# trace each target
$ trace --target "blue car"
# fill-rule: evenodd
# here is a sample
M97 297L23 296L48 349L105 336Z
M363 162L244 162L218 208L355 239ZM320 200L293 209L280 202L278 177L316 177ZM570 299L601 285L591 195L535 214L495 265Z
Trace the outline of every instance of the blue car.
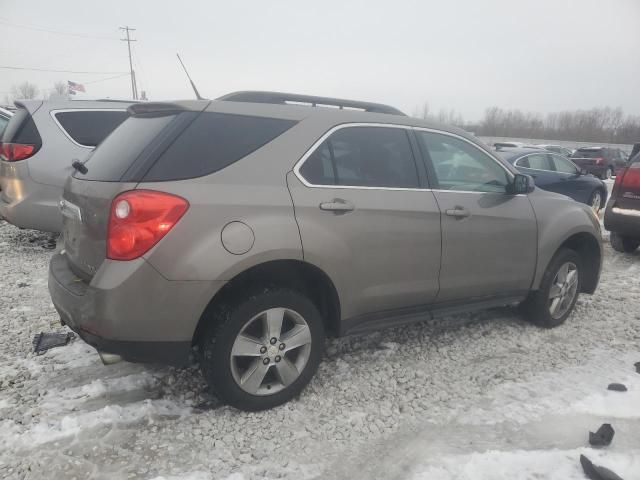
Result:
M535 184L542 189L562 194L570 197L579 202L588 204L597 212L606 204L608 192L607 185L601 180L581 169L570 160L563 156L549 151L531 148L501 148L496 151L506 160L517 168L521 173L529 175L534 178Z

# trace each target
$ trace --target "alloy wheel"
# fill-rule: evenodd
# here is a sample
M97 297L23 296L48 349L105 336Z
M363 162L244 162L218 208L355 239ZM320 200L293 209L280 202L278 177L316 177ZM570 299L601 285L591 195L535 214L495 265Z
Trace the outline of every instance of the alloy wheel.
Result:
M590 206L597 213L601 209L602 201L602 195L599 191L595 191L593 195Z
M299 313L287 308L270 308L251 318L238 333L231 350L231 371L236 384L247 393L254 395L272 395L284 389L297 380L308 362L311 350L312 337L309 325Z
M556 274L549 290L549 312L552 318L558 319L564 316L571 307L577 294L578 278L578 270L576 265L572 262L566 262L560 268Z

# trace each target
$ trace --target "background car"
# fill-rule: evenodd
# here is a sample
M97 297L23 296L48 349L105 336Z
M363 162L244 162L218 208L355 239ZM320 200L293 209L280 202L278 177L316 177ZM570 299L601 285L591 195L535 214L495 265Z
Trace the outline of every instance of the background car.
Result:
M627 166L628 157L621 149L617 148L598 146L580 147L572 154L571 159L575 164L593 174L598 176L603 179L609 179Z
M555 153L526 148L518 149L502 149L498 151L501 156L516 167L520 171L533 177L537 186L543 189L566 195L579 202L590 205L595 211L599 211L606 203L608 190L606 184L601 180L583 171L567 158Z
M559 154L566 157L570 157L573 154L574 150L559 145L545 144L537 144L534 146L545 149L552 152Z
M10 119L13 115L14 114L10 111L3 108L0 108L0 139Z
M16 102L17 110L9 122L1 138L0 149L0 216L18 227L59 233L61 226L59 204L65 180L73 170L72 163L74 159L82 160L116 127L129 116L126 109L132 102L102 101L52 101L31 100Z
M610 241L613 248L618 251L630 253L636 250L640 245L640 152L632 158L628 167L617 175L611 197L605 211L604 222L605 228L611 232Z

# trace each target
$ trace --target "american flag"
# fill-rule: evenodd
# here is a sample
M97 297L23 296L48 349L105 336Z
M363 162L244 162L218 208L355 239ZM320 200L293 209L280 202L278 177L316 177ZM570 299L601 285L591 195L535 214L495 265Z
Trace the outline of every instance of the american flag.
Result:
M84 85L70 81L68 81L68 88L69 94L75 95L77 91L78 92L86 92Z

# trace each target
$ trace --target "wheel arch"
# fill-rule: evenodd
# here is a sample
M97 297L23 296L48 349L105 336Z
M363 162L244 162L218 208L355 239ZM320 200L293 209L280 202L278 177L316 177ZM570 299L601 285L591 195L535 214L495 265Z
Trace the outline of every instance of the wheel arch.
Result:
M593 234L586 232L579 232L573 234L563 241L556 250L556 252L563 248L567 248L576 251L582 260L582 268L580 273L581 285L581 293L593 294L597 287L599 280L602 258L602 253L599 241L595 238Z
M285 260L272 260L254 265L237 274L230 280L212 297L200 318L194 332L192 343L195 345L208 325L216 319L211 318L214 310L218 305L236 300L246 291L264 286L272 286L287 287L307 295L321 314L327 335L336 336L340 334L341 313L339 296L332 280L322 269L304 260L287 259Z

